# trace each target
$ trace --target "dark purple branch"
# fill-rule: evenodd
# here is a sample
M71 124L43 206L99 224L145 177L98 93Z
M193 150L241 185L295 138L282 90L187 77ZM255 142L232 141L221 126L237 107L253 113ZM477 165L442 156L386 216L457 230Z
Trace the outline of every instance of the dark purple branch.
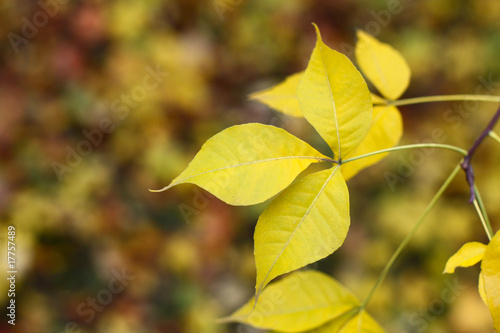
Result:
M474 173L472 165L472 159L474 154L480 145L493 129L496 124L500 118L500 107L499 107L488 125L481 134L475 141L471 148L469 149L467 154L464 160L461 164L462 169L465 171L467 183L469 184L470 190L470 198L469 203L473 202L475 198L474 183Z

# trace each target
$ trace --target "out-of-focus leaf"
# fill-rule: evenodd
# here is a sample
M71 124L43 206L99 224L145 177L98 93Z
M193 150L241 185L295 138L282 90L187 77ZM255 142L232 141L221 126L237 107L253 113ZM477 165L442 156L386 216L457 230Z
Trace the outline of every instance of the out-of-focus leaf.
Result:
M447 262L443 273L454 273L457 267L469 267L477 263L482 260L484 253L486 249L486 245L476 242L470 242L463 245Z
M304 271L293 273L279 281L270 285L262 292L254 309L254 297L242 307L223 321L235 321L245 323L258 328L278 330L284 332L300 332L318 327L334 318L340 317L354 308L358 308L359 303L356 297L335 280L320 272L314 271Z
M277 197L260 216L255 231L255 256L257 272L256 291L258 296L264 287L274 278L280 275L294 270L328 256L341 246L346 237L350 222L349 209L349 193L339 167L337 167L309 175L289 187Z
M497 232L490 242L485 250L481 266L484 286L484 295L486 298L489 309L493 319L495 329L500 333L500 232Z
M376 39L363 31L357 30L358 41L355 50L356 59L362 71L381 93L384 96L392 100L398 99L407 88L409 84L411 72L409 67L402 55L390 45L380 42Z
M402 135L403 129L402 117L398 109L393 106L375 106L373 110L373 119L371 127L363 141L346 157L350 158L395 146L399 141ZM374 155L350 162L342 165L342 173L347 181L361 170L376 163L385 157L388 153Z
M268 125L258 124L247 124L231 127L219 133L207 141L185 170L166 187L152 192L163 191L181 183L190 183L198 185L229 204L236 205L250 205L265 201L285 188L293 181L295 177L312 163L322 162L326 157L301 140L282 129Z
M271 88L258 92L254 93L249 96L250 99L254 99L261 102L282 113L297 117L303 117L299 107L297 96L297 87L304 72L300 72L289 76L282 82Z
M300 109L305 118L312 124L334 152L335 158L343 158L358 145L367 133L371 123L372 115L372 100L365 81L358 71L346 56L331 49L322 42L319 30L315 24L317 35L317 41L306 70L300 81L297 91Z

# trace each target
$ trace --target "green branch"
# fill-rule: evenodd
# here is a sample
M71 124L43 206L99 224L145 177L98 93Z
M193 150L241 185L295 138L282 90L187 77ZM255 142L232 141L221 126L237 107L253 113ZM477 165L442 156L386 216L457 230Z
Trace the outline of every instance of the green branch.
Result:
M345 159L347 160L342 160L342 164L351 162L360 159L379 154L396 151L419 148L437 148L449 150L454 151L459 153L463 156L467 156L467 151L458 147L450 145L433 143L428 143L426 144L416 144L399 146L385 149L376 151L351 158Z
M476 185L474 183L474 189L475 197L474 202L473 202L479 217L487 235L490 241L493 237L494 233L490 222L488 217L487 212L485 207L478 189Z
M384 280L398 257L408 244L424 220L436 204L454 178L461 169L460 163L455 168L448 177L435 195L422 214L415 225L412 229L404 239L390 259L384 268L379 277L376 283L360 307L360 309L364 309L367 305L373 296L375 292L380 285Z
M379 104L382 105L397 106L417 104L435 102L460 101L470 101L489 102L500 103L500 96L482 95L469 95L445 95L429 96L413 98L397 100L395 101L389 101L385 104Z

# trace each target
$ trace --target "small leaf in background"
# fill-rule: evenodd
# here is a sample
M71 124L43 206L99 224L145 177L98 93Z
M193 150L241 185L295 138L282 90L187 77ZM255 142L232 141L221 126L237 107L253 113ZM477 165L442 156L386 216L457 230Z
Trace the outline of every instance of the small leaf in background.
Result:
M469 267L477 263L482 260L484 254L486 249L486 245L476 242L470 242L463 245L447 262L443 273L454 273L457 267Z
M300 72L289 76L282 82L271 88L251 94L248 98L256 100L274 109L287 115L298 117L303 117L299 107L297 96L297 87L304 72Z
M343 158L358 145L367 133L371 123L372 115L372 100L365 81L361 75L348 58L342 54L331 49L322 42L319 30L315 24L317 35L317 41L306 70L300 81L297 92L301 112L328 144L333 151L335 159Z
M397 108L393 106L375 106L373 110L373 119L372 124L367 134L363 140L346 158L351 158L375 151L393 147L398 143L403 133L403 126L401 114ZM374 155L350 162L342 165L342 173L347 181L360 171L365 168L376 163L388 155L388 153Z
M261 215L256 226L254 238L255 244L255 256L257 273L256 290L257 298L266 285L274 278L282 274L290 272L328 256L340 247L344 241L350 224L349 207L349 193L345 182L338 166L333 168L308 175L288 188L278 196L274 200Z
M152 192L163 191L181 183L191 183L200 186L228 204L237 205L248 205L260 203L270 198L288 186L296 176L312 163L322 162L325 157L306 143L282 129L272 126L255 123L235 126L222 131L207 141L185 170L166 187Z
M390 45L380 42L376 39L363 31L357 30L358 41L355 49L355 53L358 64L363 72L367 77L381 93L385 97L394 100L400 97L407 88L409 84L411 72L409 67L402 55Z
M489 309L493 319L495 329L500 333L500 232L497 232L486 248L482 261L481 267L484 286L484 295L486 298Z
M359 303L355 296L338 282L330 277L320 272L312 271L295 272L268 286L261 295L254 309L254 298L248 301L244 306L222 321L234 321L248 324L258 328L275 330L283 332L301 332L315 328L358 307Z

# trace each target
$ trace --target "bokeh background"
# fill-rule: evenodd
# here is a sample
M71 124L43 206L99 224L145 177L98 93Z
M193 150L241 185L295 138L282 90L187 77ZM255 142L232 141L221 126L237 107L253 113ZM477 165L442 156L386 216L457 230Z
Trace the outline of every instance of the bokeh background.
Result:
M217 325L214 319L228 314L251 297L254 289L253 229L260 213L268 203L250 207L230 207L195 186L183 185L156 195L147 189L163 187L179 174L206 140L231 125L256 122L283 127L326 152L327 147L304 120L289 118L246 98L249 93L271 86L291 74L304 69L316 40L311 22L319 25L326 45L352 56L356 29L364 29L403 52L414 74L405 97L443 94L474 93L483 81L491 82L480 92L500 95L500 3L496 0L398 0L276 0L258 1L236 0L108 0L0 1L0 227L2 254L6 247L7 225L15 226L18 277L16 287L17 322L14 329L2 314L0 332L22 332L193 333L254 332L244 325ZM463 175L458 177L425 223L374 298L368 310L390 332L492 332L490 314L477 294L478 267L460 269L453 277L440 274L448 257L467 241L488 241L473 208L467 204L468 194ZM395 153L350 181L352 226L342 249L313 266L337 278L363 300L396 246L407 233L458 159L454 154L423 149L417 153ZM404 143L431 142L435 131L443 131L440 141L468 148L487 122L497 105L455 102L401 107L405 125ZM477 179L496 231L500 226L500 145L487 141L474 160ZM2 277L0 288L1 308L7 307L7 283ZM387 182L388 171L401 177L391 185ZM123 273L122 288L114 280ZM92 299L102 300L92 307Z

